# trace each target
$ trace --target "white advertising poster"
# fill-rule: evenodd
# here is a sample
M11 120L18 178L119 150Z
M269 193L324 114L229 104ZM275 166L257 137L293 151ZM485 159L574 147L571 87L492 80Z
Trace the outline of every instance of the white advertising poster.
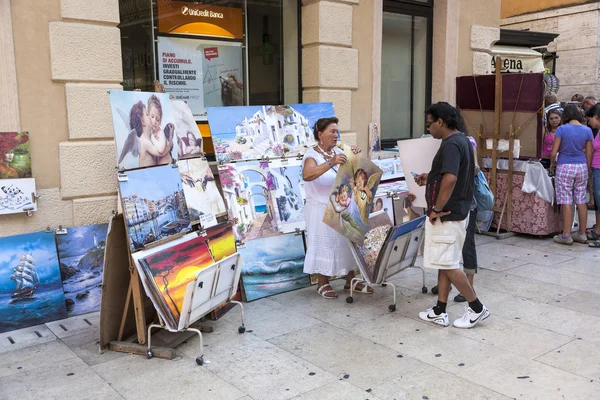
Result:
M428 173L431 169L433 159L440 146L441 141L430 137L407 140L402 140L398 141L398 146L401 162L404 170L405 179L408 186L409 192L415 194L416 199L412 204L416 207L426 208L425 187L418 186L415 181L412 172L419 174L424 173Z
M242 61L242 48L240 43L158 36L159 79L164 86L166 92L173 95L175 99L185 101L189 106L196 121L207 121L206 107L235 106L244 106L244 91Z

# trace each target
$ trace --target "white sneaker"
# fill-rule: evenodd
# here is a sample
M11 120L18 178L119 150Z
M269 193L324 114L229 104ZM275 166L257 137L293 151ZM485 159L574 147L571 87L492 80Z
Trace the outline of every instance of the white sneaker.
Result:
M486 319L491 315L488 309L484 305L482 311L483 312L478 313L474 312L470 307L466 306L464 315L458 319L453 322L453 326L457 328L468 329L474 327L478 323Z
M432 307L426 311L419 313L419 318L425 321L431 322L435 324L441 325L445 327L449 326L449 319L448 314L444 312L439 315L435 314Z

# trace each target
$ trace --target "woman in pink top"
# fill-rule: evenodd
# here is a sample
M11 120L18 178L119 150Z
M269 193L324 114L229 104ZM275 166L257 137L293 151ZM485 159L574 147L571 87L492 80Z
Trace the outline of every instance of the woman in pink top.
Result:
M600 205L600 134L597 134L592 144L593 149L591 167L591 176L593 180L594 197L596 204ZM586 115L588 122L588 126L595 129L600 127L600 105L595 105L586 111ZM598 210L596 210L596 220L595 229L588 233L588 240L590 240L589 246L592 247L600 248L600 214Z
M550 157L555 140L555 135L556 131L561 124L562 116L560 110L556 109L548 111L547 120L547 124L546 129L544 134L542 150L542 165L543 163L547 169L550 164Z

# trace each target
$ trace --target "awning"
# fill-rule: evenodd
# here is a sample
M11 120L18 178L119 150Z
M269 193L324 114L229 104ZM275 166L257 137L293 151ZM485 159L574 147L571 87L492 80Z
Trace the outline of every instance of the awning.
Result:
M540 52L524 47L497 45L492 46L492 64L492 73L496 72L495 63L495 57L499 55L502 59L502 73L537 73L544 72L545 68L542 56Z

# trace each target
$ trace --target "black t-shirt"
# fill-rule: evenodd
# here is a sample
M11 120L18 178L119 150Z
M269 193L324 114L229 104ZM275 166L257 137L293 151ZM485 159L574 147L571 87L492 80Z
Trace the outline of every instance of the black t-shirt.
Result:
M431 170L428 176L426 188L426 197L428 208L427 213L428 215L435 206L439 192L443 174L448 173L455 175L457 179L454 189L448 201L442 211L451 211L449 215L442 217L442 221L462 221L469 215L470 207L473 199L474 181L474 157L470 142L466 136L461 132L457 132L443 140L438 151L433 160Z

